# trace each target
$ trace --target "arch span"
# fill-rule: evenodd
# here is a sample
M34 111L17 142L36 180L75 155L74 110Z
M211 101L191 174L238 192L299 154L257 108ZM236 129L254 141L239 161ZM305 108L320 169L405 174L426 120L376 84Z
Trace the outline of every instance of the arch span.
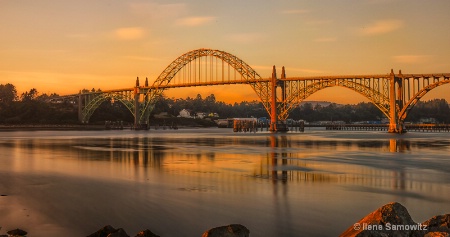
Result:
M410 110L419 102L422 97L432 90L438 87L446 84L450 84L450 78L444 76L444 80L438 81L434 83L428 85L423 88L413 95L411 99L406 103L405 104L402 109L399 113L399 118L400 122L403 122L406 118Z
M179 71L189 63L199 58L210 56L217 58L221 60L229 65L240 74L242 79L239 83L249 84L258 95L267 111L270 111L269 99L270 94L270 90L268 86L268 80L261 80L261 76L250 66L241 59L234 55L220 50L202 48L200 49L190 51L180 56L168 65L158 77L152 85L153 90L148 90L145 95L148 101L144 106L143 110L146 111L150 110L152 106L155 102L157 97L161 96L164 90ZM141 113L140 121L148 119L144 117L145 113Z
M337 86L349 89L358 93L362 95L368 99L377 107L389 118L389 98L388 94L383 92L388 89L386 88L380 90L388 79L382 77L376 79L382 82L381 83L377 83L375 88L373 84L367 83L374 78L358 79L357 81L353 78L344 78L324 79L318 79L314 82L310 84L304 86L299 89L293 90L291 89L287 91L294 91L289 93L284 103L285 109L282 109L280 116L283 119L287 119L289 113L294 107L299 105L302 101L315 93L323 89ZM292 83L298 84L300 81L292 81Z
M91 117L95 111L101 104L109 99L114 99L114 101L116 101L120 102L125 105L126 108L133 114L134 114L134 104L127 95L123 93L113 92L107 92L103 93L101 92L99 93L95 93L91 94L92 98L88 100L83 110L79 116L80 116L80 121L83 123L88 123Z

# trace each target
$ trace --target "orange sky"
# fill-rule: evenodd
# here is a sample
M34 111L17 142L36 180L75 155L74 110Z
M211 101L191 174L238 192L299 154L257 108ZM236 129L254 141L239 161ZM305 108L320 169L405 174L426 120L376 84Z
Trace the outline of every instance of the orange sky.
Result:
M277 65L278 71L285 65L288 76L312 76L362 74L384 74L401 69L405 73L450 73L450 32L448 28L450 21L450 0L423 1L419 0L351 0L344 3L332 0L316 1L264 1L260 0L238 1L218 1L182 0L178 1L128 0L119 1L101 0L92 1L46 0L0 0L0 84L13 83L20 93L35 87L41 93L73 94L84 88L114 89L132 87L137 76L141 78L149 77L151 84L165 68L177 57L191 50L202 48L219 49L238 56L251 66L263 77L270 77L272 65ZM205 96L214 93L217 99L229 102L257 99L250 86L201 87L170 90L165 93L170 97L195 97L198 92ZM314 100L323 100L340 103L357 103L365 100L362 96L347 89L339 88L328 88L307 99ZM434 98L444 98L450 101L450 84L431 91L423 100Z

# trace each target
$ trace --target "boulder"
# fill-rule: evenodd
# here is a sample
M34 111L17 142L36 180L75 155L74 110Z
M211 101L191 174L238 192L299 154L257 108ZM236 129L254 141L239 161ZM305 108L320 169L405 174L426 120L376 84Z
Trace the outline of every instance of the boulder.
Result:
M23 230L19 229L15 229L13 230L7 231L7 233L9 236L13 236L16 237L14 236L20 237L18 236L23 236L27 235L27 232Z
M88 237L108 237L108 235L112 233L117 230L116 229L109 225L107 225L105 226L96 232L92 234L87 236Z
M202 236L203 237L249 237L249 232L250 232L245 226L238 224L230 224L232 225L217 227L204 232Z
M426 234L425 233L424 237L449 237L450 235L448 233L444 232L430 232Z
M435 216L428 220L422 223L425 226L427 226L427 230L430 232L434 232L439 233L437 232L447 233L447 237L449 233L450 235L450 214L445 214L447 215L441 215ZM434 236L438 236L440 235L436 235ZM446 235L441 235L444 236Z
M145 229L147 230L141 231L134 237L160 237L160 236L155 234L150 231L151 230Z
M106 237L131 237L121 228L118 229L113 232L107 235L109 236Z
M385 205L371 213L357 222L340 235L342 237L367 237L371 236L375 237L382 236L409 236L413 237L420 236L424 236L425 231L419 230L411 230L411 228L423 229L423 226L413 221L406 208L399 203L395 202ZM409 226L406 229L405 226Z

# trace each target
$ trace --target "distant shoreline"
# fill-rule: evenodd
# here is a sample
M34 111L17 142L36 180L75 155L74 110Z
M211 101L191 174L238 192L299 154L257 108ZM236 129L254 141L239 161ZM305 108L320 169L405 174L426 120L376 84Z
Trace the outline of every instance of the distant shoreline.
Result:
M104 125L99 124L95 125L71 124L20 124L10 125L0 124L0 132L9 131L41 131L45 130L54 131L69 131L73 130L84 131L89 131L112 130L135 130L129 126L125 126L121 129L117 128L108 128ZM201 128L216 127L214 126L209 126L194 124L190 124L188 125L181 125L176 128ZM164 129L171 130L170 126L164 125L151 125L148 130L166 130Z
M0 131L21 131L19 130L25 131L46 130L105 130L105 125L92 125L70 124L20 124L10 125L0 124Z

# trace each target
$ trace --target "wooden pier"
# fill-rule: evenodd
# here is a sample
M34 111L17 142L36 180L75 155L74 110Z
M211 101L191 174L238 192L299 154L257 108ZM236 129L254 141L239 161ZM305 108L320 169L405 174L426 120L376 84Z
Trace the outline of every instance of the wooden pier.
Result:
M233 122L233 131L236 132L248 132L269 131L270 127L269 123L265 122L260 122L248 120L243 120L235 119ZM289 132L287 131L296 132L304 132L304 122L296 122L289 124L281 122L277 124L277 132Z
M387 132L389 128L389 124L307 124L296 122L289 124L282 124L285 132L289 131L292 132L304 132L304 128L324 128L327 130L359 131L385 131ZM265 123L261 123L254 121L234 120L233 127L233 132L248 132L269 131L269 124ZM415 132L450 132L450 124L405 124L406 131Z
M387 124L331 124L327 125L305 125L305 127L325 127L326 130L347 130L360 131L358 130L365 131L388 131L389 125ZM405 124L406 131L425 132L450 132L450 124Z

